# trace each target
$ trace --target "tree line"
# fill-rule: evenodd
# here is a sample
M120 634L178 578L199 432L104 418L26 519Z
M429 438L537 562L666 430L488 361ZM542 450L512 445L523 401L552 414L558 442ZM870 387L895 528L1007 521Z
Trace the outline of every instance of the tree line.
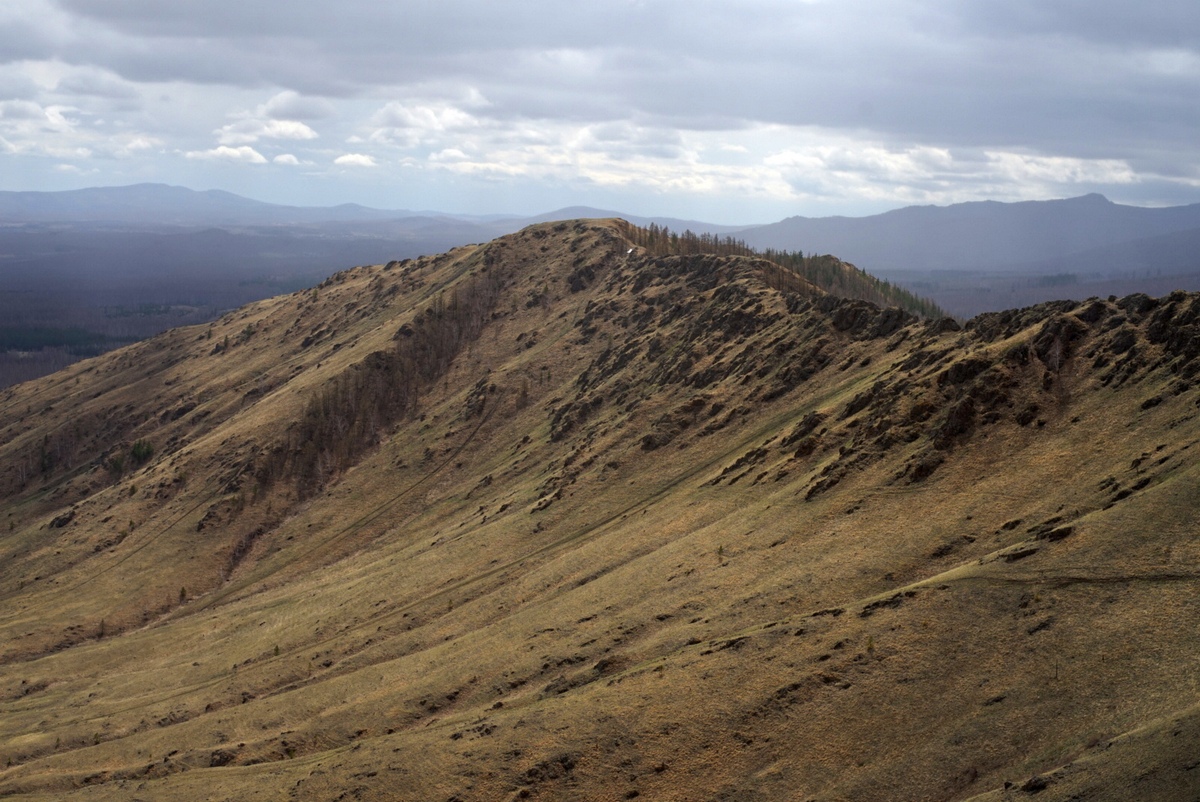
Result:
M939 318L948 316L936 303L870 274L831 255L804 255L802 251L767 249L759 251L740 239L708 233L697 234L689 230L674 232L667 227L652 223L644 228L626 223L625 235L630 241L655 256L711 254L721 256L745 256L765 259L834 295L870 301L881 306L895 306L926 318Z
M485 267L437 298L411 321L401 326L394 336L392 348L376 352L342 372L312 397L298 423L291 430L287 444L269 454L259 471L259 479L265 486L284 476L294 480L301 498L315 494L335 475L349 467L378 442L386 429L415 410L421 393L444 374L463 347L478 338L500 294L504 282L499 272Z

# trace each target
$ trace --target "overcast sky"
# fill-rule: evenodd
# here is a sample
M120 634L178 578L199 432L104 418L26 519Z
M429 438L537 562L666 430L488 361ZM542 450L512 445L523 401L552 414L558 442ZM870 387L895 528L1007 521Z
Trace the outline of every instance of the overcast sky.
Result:
M0 189L60 189L150 181L234 191L260 200L307 205L357 202L381 208L533 213L579 204L732 223L768 222L790 215L869 214L904 205L1068 197L1098 191L1123 204L1166 205L1200 202L1200 3L1195 0L686 0L291 0L4 0L0 7Z

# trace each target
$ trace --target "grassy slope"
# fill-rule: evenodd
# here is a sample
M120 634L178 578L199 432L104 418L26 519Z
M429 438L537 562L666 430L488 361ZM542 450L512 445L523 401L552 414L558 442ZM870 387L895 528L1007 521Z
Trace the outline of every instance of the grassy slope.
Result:
M1154 315L1186 316L1194 297L1149 309L1088 304L979 319L964 333L885 314L864 304L784 297L762 284L755 261L631 255L611 224L550 225L434 259L343 273L317 290L255 304L207 328L179 330L10 391L0 398L4 491L0 623L0 794L32 798L313 799L589 798L910 799L1021 798L1046 779L1040 799L1152 787L1157 798L1187 798L1193 757L1172 746L1197 729L1195 500L1199 441L1195 390L1178 376L1188 345L1155 343ZM425 393L419 413L382 431L380 445L316 497L301 501L286 480L260 487L254 468L325 382L377 349L489 255L511 280L485 331ZM155 443L155 459L117 479L97 462L140 438ZM43 478L36 463L43 443L74 449ZM480 379L492 386L481 411L467 402ZM572 293L567 276L584 265L593 275Z

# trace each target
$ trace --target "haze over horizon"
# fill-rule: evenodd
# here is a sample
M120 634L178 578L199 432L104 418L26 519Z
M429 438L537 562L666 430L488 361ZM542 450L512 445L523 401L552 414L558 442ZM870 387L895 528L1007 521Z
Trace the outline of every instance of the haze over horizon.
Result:
M383 209L434 209L454 213L536 214L574 204L740 225L792 216L867 215L913 204L1037 200L1101 193L1116 203L1157 206L1200 202L1200 148L1195 139L1200 62L1200 8L1192 4L1072 3L1053 7L1027 0L995 7L964 3L800 2L711 3L635 2L572 5L457 2L387 7L365 2L291 4L286 13L230 0L163 5L141 0L15 0L0 11L0 190L58 190L149 182L225 190L266 202L318 206L352 202Z

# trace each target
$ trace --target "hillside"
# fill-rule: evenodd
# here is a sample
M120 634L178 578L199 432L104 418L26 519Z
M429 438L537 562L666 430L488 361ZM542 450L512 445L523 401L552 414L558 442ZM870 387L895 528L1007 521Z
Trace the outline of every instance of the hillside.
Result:
M312 289L257 302L205 325L178 329L0 393L0 797L34 800L453 800L544 799L1060 800L1195 799L1200 733L1197 615L1200 295L1062 302L976 317L964 327L834 296L757 256L649 253L628 225L612 220L550 223L436 256L344 270Z

